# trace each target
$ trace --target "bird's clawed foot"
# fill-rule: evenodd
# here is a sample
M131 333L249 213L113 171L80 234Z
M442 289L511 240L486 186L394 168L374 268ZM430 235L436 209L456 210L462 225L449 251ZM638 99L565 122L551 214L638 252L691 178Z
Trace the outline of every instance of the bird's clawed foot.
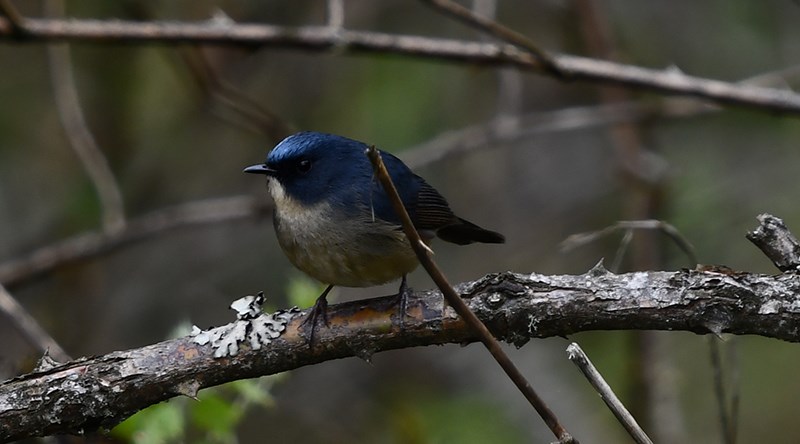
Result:
M329 285L317 299L304 320L300 323L299 330L302 336L306 338L309 346L313 346L317 327L318 320L321 318L325 326L328 327L329 323L327 312L328 304L326 299L327 295L333 287L333 285Z
M409 298L413 293L412 289L407 285L407 279L405 274L402 279L400 287L397 295L398 317L400 324L400 331L405 331L405 322L407 317L408 301Z

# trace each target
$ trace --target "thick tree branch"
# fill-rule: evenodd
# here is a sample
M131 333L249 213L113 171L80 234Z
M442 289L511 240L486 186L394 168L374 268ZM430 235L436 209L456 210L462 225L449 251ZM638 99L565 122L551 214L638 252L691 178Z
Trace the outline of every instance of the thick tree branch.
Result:
M330 327L318 331L318 346L311 349L296 330L302 316L293 317L282 335L257 351L242 343L237 355L215 359L212 347L195 343L191 336L93 358L84 358L44 371L24 375L0 384L0 441L47 434L77 432L112 426L138 410L180 394L193 395L199 389L238 379L271 374L334 359L356 356L366 359L379 351L435 344L473 342L472 332L450 307L442 318L442 295L435 291L420 292L410 302L402 333L396 321L397 312L392 297L356 301L329 307ZM689 271L612 274L600 266L583 275L548 276L507 273L495 274L455 287L496 337L519 346L536 337L564 336L581 331L619 329L683 330L700 334L713 333L752 334L800 343L800 276L791 273L776 276Z
M74 19L68 20L24 19L23 34L6 18L0 18L0 37L25 41L78 41L100 43L118 43L129 42L171 44L182 44L186 43L270 47L316 51L332 51L354 53L386 53L479 65L512 66L525 70L546 73L553 73L542 67L534 56L511 45L339 29L324 26L286 27L273 25L222 23L214 21L192 23L109 21ZM686 75L677 70L656 70L576 56L551 54L554 61L562 70L570 73L570 79L620 84L629 87L648 89L666 93L699 97L717 102L791 114L800 114L800 95L788 91L744 85Z

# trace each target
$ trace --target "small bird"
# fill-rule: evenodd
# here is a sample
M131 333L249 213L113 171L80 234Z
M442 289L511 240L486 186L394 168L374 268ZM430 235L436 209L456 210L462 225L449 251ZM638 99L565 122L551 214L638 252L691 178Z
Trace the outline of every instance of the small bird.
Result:
M365 153L368 145L342 136L315 132L299 132L284 139L269 153L265 163L248 166L243 172L266 175L268 189L275 203L273 221L279 244L293 265L308 275L328 286L319 297L303 324L311 323L310 343L313 339L318 316L327 324L327 295L334 286L365 287L378 285L402 278L399 293L401 316L405 316L406 276L418 266L418 260L409 243L387 195L374 176L372 166ZM487 230L456 216L440 193L393 155L380 151L381 157L416 228L425 242L429 243L436 237L461 246L475 242L490 243L504 243L504 235Z

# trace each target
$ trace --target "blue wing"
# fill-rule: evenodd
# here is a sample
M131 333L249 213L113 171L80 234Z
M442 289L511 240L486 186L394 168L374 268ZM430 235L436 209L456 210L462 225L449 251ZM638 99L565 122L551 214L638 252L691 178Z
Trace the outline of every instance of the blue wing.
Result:
M451 210L445 198L423 179L412 172L401 160L389 153L381 151L382 158L404 204L416 228L423 230L436 230L458 220ZM399 225L400 221L393 208L384 190L375 179L372 186L373 206L376 217Z

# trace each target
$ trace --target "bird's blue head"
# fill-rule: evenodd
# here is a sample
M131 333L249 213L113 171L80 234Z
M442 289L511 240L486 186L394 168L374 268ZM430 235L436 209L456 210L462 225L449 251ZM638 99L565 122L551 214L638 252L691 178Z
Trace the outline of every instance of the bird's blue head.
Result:
M265 163L247 167L244 171L249 173L264 174L269 177L269 189L278 207L287 204L286 209L296 204L308 206L324 202L341 211L349 213L366 212L381 219L399 223L386 194L374 178L373 169L365 153L368 146L361 142L341 136L316 132L300 132L286 138L270 152ZM412 214L422 180L411 172L405 164L393 155L381 151L382 158L407 208Z
M266 162L248 167L244 171L249 173L266 174L270 179L270 190L276 200L281 193L304 205L312 205L321 201L341 201L358 194L362 186L369 190L372 173L370 164L364 153L367 146L360 142L340 136L315 132L301 132L288 137L278 144L268 155Z

